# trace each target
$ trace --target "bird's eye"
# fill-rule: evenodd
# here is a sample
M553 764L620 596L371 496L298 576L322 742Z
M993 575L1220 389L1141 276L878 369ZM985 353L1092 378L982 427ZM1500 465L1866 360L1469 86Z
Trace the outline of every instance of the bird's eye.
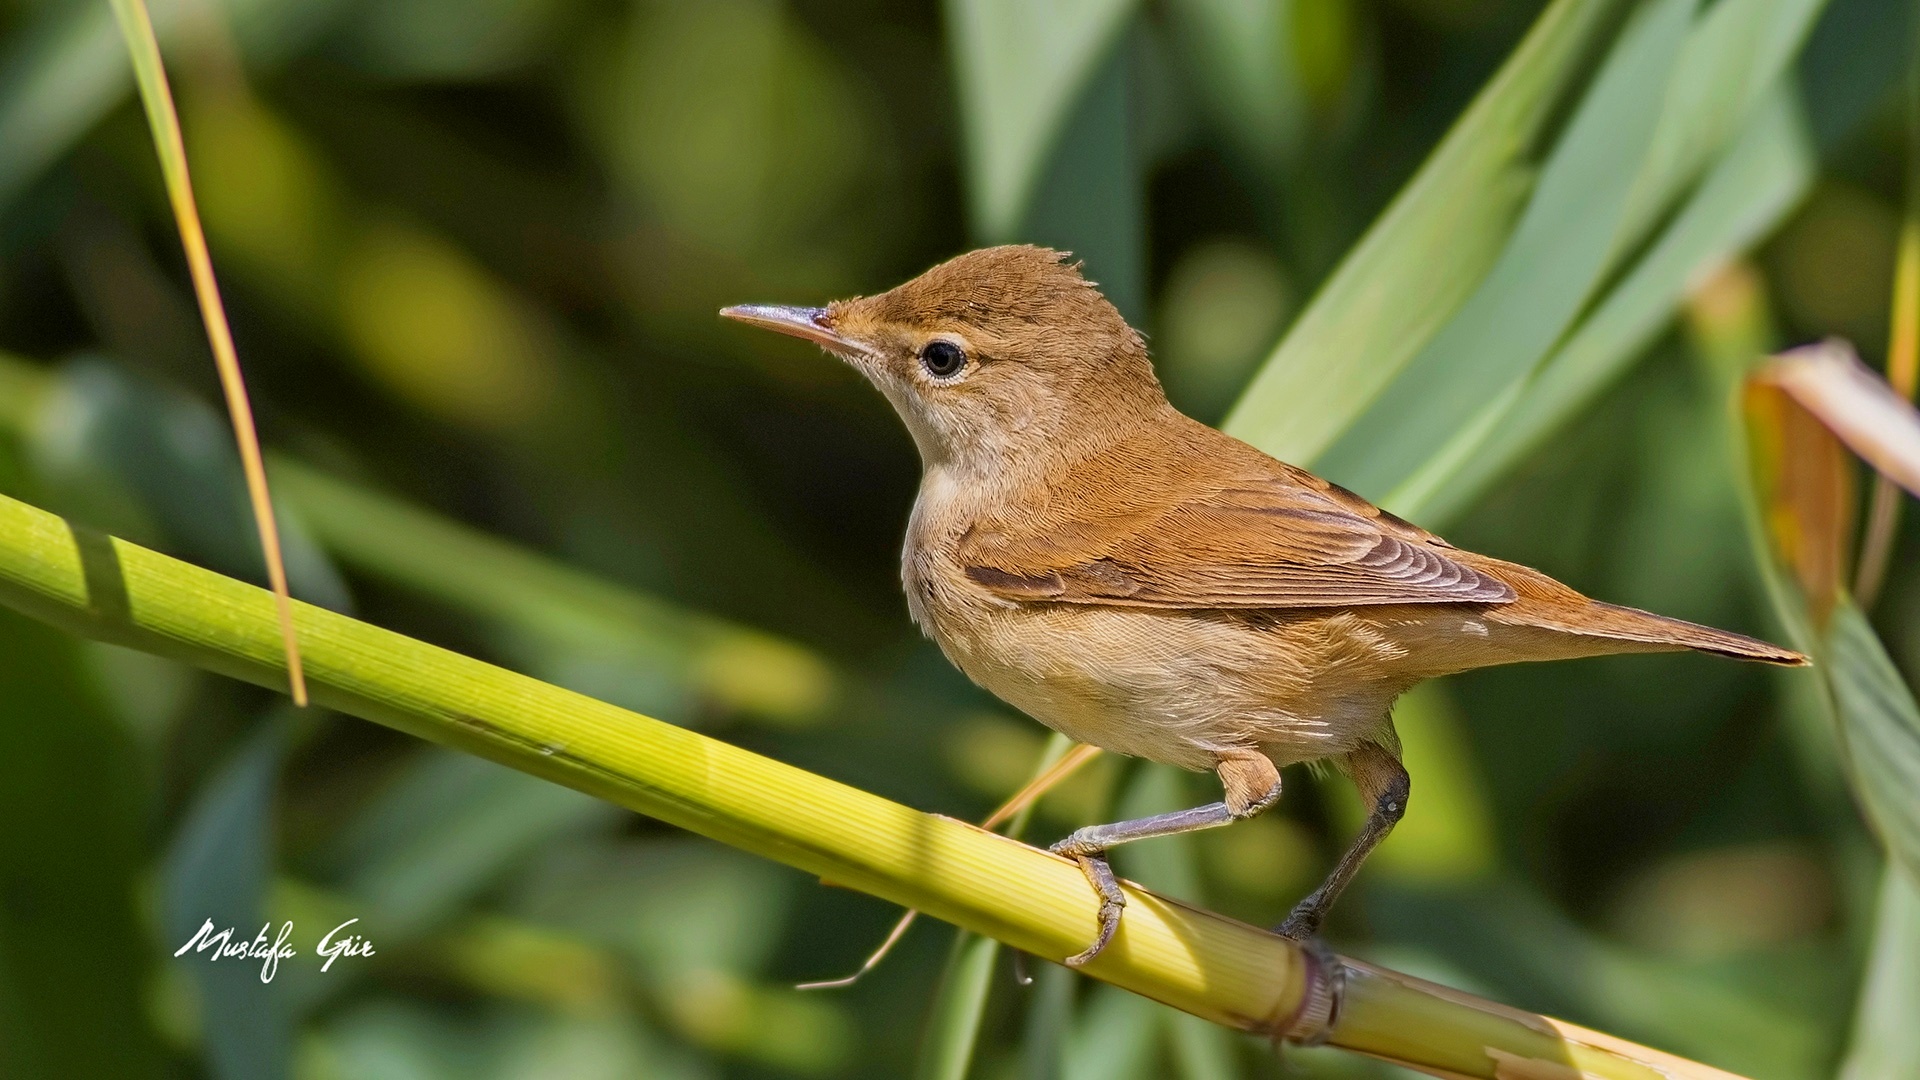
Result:
M936 339L927 343L921 350L920 357L923 366L928 373L937 378L949 378L960 372L966 363L966 355L961 347L948 340Z

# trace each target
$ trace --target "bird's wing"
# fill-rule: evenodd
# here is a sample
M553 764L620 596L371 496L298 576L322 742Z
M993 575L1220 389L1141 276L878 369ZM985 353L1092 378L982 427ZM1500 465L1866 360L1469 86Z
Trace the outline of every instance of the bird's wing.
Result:
M1517 598L1512 586L1453 557L1455 548L1334 485L1225 438L1237 451L1171 468L1104 462L1072 483L1077 492L1096 495L1052 500L1077 511L1039 513L1016 522L979 523L960 540L956 552L967 578L998 595L1011 600L1172 608L1293 608L1416 603L1509 603Z

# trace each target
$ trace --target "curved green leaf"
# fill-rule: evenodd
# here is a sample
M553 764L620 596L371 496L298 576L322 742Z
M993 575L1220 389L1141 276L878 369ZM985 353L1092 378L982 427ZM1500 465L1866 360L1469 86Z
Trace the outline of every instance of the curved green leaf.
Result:
M293 711L277 708L256 722L254 734L202 785L173 839L162 870L162 922L167 952L187 942L209 921L217 931L231 927L235 938L250 940L258 927L270 924L266 907L275 865L275 806ZM191 978L198 991L201 1036L213 1076L226 1080L287 1076L291 1064L294 1020L288 972L276 972L276 981L263 985L259 963L231 960L221 964L205 954L190 952L171 961Z
M971 1070L989 991L999 955L999 941L962 930L957 931L934 1003L915 1074L916 1080L965 1080Z
M1624 5L1615 0L1556 0L1428 159L1315 296L1245 392L1224 426L1227 431L1284 460L1307 463L1317 458L1390 383L1468 296L1497 259L1530 191L1543 135Z
M125 50L111 10L105 3L43 3L37 22L0 59L0 207L8 203L107 114L134 86ZM272 60L311 37L346 0L226 0L219 14L232 20L237 39L251 57ZM151 4L156 32L166 41L190 5L181 0Z
M1186 1080L1230 1080L1240 1074L1230 1034L1219 1028L1171 1010L1159 1010L1159 1018L1165 1026L1162 1036L1175 1065L1174 1075ZM1121 850L1121 857L1132 874L1152 886L1196 904L1204 901L1192 835L1178 835L1135 844ZM1185 809L1193 803L1184 790L1182 772L1170 766L1152 764L1144 765L1115 812L1124 819ZM1156 1048L1152 1041L1144 1045L1142 1054Z
M1000 942L962 929L957 931L935 999L916 1069L917 1080L965 1080L972 1069L978 1038L998 959ZM1063 735L1050 735L1034 773L1037 778L1075 745ZM1019 837L1032 817L1035 804L1029 804L1009 824L1006 835Z
M1186 66L1205 103L1243 153L1266 170L1276 171L1299 152L1307 121L1307 105L1294 58L1293 4L1282 0L1174 0L1166 6L1171 28L1187 56Z
M1883 875L1878 912L1866 977L1857 1009L1851 1048L1838 1076L1842 1080L1905 1080L1920 1074L1920 1026L1912 1022L1920 1013L1920 886L1892 867Z
M1822 644L1816 650L1818 668L1827 680L1857 797L1896 864L1903 868L1912 883L1920 883L1920 786L1920 708L1863 614L1849 600L1841 599L1830 618Z
M152 972L154 950L134 895L145 857L143 804L146 791L130 739L95 694L71 642L10 612L0 613L0 814L8 824L0 833L0 1004L0 1075L28 1080L89 1076L151 1076L160 1067L161 1051L149 1027L142 992Z
M1067 115L1101 60L1115 45L1136 0L1055 0L1043 4L1019 0L948 0L945 5L966 144L968 188L975 230L984 239L1001 242L1014 238Z
M1760 239L1788 214L1811 184L1816 169L1815 152L1789 86L1783 84L1755 116L1738 142L1712 169L1646 252L1525 382L1513 385L1487 408L1493 420L1463 429L1441 452L1383 497L1382 505L1439 529L1459 515L1484 491L1619 378L1669 323L1675 307L1704 276Z
M1485 406L1529 371L1563 333L1599 285L1618 244L1637 176L1647 158L1694 14L1694 0L1658 0L1631 23L1596 78L1542 172L1536 190L1498 262L1458 312L1316 463L1329 477L1364 493L1383 494L1430 459L1462 428L1483 422Z

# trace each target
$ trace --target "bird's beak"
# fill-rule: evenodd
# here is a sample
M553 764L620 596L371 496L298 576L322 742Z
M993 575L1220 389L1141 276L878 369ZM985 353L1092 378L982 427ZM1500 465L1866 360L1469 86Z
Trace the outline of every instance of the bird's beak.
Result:
M721 309L720 314L724 317L814 342L831 351L842 354L867 352L867 347L834 332L826 308L770 305L738 305Z

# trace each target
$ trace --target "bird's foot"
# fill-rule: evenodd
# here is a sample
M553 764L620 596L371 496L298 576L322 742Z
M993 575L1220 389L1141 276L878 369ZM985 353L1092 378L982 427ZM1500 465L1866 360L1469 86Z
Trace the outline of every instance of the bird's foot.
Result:
M1079 968L1097 957L1108 945L1117 931L1126 899L1102 850L1090 849L1077 833L1053 845L1050 850L1076 861L1101 901L1098 917L1099 929L1095 940L1086 950L1064 959L1063 963L1070 968Z
M1298 942L1306 942L1315 938L1325 917L1325 907L1311 896L1297 904L1284 923L1275 928L1275 932L1282 936Z

